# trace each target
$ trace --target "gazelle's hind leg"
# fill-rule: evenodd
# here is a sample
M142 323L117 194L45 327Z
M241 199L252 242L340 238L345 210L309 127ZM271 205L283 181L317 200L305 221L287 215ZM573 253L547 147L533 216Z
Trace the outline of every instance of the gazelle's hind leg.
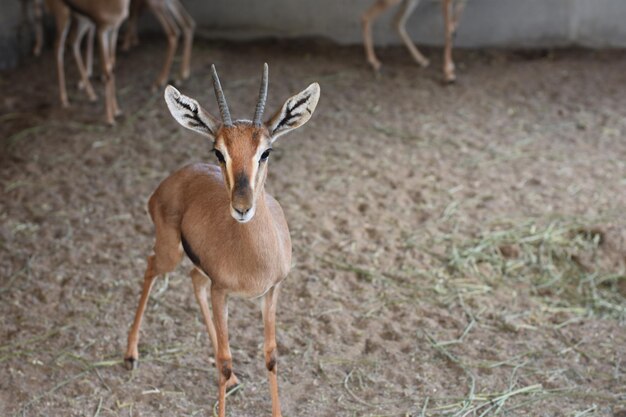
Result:
M93 74L93 61L95 33L95 25L91 24L88 30L87 35L87 42L85 56L86 54L86 68L87 78L91 78Z
M362 18L362 33L364 46L367 60L374 70L377 71L381 68L381 63L377 58L374 49L372 31L371 29L373 21L378 18L379 15L392 6L400 2L400 0L376 0L372 6L363 13Z
M162 69L152 87L155 91L164 86L169 76L172 63L177 48L180 31L173 17L165 5L158 2L148 2L149 6L160 23L167 37L168 47L164 64Z
M130 4L129 16L127 21L126 30L123 41L122 46L122 50L126 52L130 50L131 47L138 45L139 42L137 26L138 26L138 19L140 15L143 4L143 0L132 0Z
M66 87L66 84L64 68L64 53L65 41L69 30L70 22L70 12L68 8L64 7L61 7L53 12L55 13L56 25L55 52L57 69L57 73L59 88L60 99L62 107L67 108L69 104Z
M453 13L453 32L455 36L457 31L461 16L462 15L465 8L466 2L466 0L457 0L455 3Z
M207 291L210 287L210 281L201 271L194 267L190 272L191 277L194 289L194 293L201 310L207 331L212 343L214 354L216 355L218 348L217 336L214 324L210 312L207 299ZM226 385L228 390L231 390L239 384L239 382L233 371Z
M33 50L33 54L36 56L40 56L42 50L43 44L43 0L35 0L33 3L33 24L35 31L35 44Z
M89 79L89 73L83 61L81 51L81 44L85 35L94 28L93 24L86 18L81 16L76 15L77 26L72 40L71 41L75 60L80 74L81 80L79 83L79 89L85 89L90 101L96 101L97 97Z
M168 3L168 8L174 19L178 25L182 30L184 39L184 43L182 61L180 72L181 81L189 78L190 72L190 63L195 26L195 22L189 13L185 9L181 2L177 0L174 0Z
M395 23L396 29L400 37L416 62L423 67L427 67L429 63L428 59L423 56L411 39L406 30L406 23L409 17L418 5L419 0L404 0L395 18Z
M156 231L156 240L154 250L154 255L148 257L147 267L145 272L142 292L138 307L136 312L134 321L128 336L128 341L125 359L126 367L130 370L136 367L138 359L138 349L139 331L151 289L155 278L160 275L171 271L178 265L182 257L182 249L180 239L180 232L177 228L167 225L157 216L154 220Z
M116 50L118 38L119 30L119 26L112 28L110 35L110 43L109 45L110 49L109 53L110 57L112 71L113 73L116 63ZM112 77L112 104L113 112L116 117L121 115L122 113L118 103L116 91L116 83L114 75Z

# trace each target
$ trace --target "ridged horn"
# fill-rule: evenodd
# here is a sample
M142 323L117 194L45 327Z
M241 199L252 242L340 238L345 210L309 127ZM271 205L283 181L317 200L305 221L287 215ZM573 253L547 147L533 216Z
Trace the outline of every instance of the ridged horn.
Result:
M214 89L219 108L223 124L226 126L233 126L233 125L229 109L220 82L215 66L216 65L212 65L211 69Z
M266 62L264 65L263 72L260 89L259 96L255 111L253 122L255 126L262 126L262 119L266 102L267 97L268 85L268 65Z

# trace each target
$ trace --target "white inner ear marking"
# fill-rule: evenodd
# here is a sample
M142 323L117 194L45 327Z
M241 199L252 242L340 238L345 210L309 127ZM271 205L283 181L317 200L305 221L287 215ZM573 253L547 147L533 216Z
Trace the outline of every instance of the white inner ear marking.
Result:
M173 117L183 126L189 129L203 134L213 139L217 126L217 121L210 115L204 111L197 101L180 93L177 89L171 86L167 86L164 93L164 97L168 108Z
M320 94L320 88L317 83L313 83L304 90L286 100L278 114L272 118L268 124L272 135L272 142L279 136L303 125L310 119L317 105Z

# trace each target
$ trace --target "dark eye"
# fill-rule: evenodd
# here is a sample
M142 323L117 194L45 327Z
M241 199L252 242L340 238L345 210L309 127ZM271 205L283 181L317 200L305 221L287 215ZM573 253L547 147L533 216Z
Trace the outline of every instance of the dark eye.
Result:
M266 161L268 158L272 150L270 147L269 149L268 149L262 153L260 160L261 161Z
M216 157L220 163L224 163L225 161L225 159L223 155L219 150L215 149L213 150L214 152Z

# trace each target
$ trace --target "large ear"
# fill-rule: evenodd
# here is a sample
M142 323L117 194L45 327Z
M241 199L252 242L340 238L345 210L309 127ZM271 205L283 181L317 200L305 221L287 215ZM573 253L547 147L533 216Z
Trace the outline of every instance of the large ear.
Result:
M320 87L318 83L313 83L304 90L290 98L286 100L282 107L266 124L273 141L281 135L297 128L305 124L311 117L317 105L320 95Z
M180 93L177 89L170 85L168 85L165 90L164 97L169 110L174 118L183 126L189 129L207 136L213 141L221 124L218 120L203 109L197 101Z

